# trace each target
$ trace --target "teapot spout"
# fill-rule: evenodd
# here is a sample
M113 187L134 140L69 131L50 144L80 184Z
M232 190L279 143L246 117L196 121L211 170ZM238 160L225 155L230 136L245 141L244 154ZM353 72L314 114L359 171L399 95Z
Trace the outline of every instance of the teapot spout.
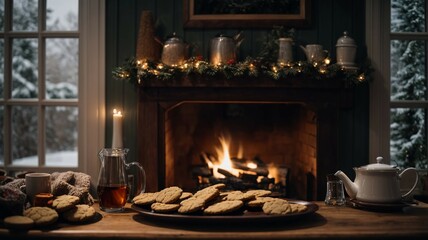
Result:
M306 54L307 51L305 47L301 45L298 46L302 49L305 54Z
M340 179L341 179L344 184L345 189L351 199L355 199L358 191L358 187L357 184L356 184L350 180L346 174L339 170L334 175Z
M237 48L239 48L239 47L244 40L245 36L244 38L243 31L241 31L233 37L234 40Z

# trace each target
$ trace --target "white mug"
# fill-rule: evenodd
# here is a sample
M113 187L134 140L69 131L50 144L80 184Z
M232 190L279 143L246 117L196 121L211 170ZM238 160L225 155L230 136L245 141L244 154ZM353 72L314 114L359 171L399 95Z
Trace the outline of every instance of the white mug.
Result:
M29 173L25 175L25 179L26 187L25 186L27 196L31 199L36 195L40 193L51 193L51 187L50 174L48 173Z

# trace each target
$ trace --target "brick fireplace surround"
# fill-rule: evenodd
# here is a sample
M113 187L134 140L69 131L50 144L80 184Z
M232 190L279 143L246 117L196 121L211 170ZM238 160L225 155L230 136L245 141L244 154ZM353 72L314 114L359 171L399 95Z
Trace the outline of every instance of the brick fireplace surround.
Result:
M185 78L178 81L167 82L148 81L139 87L138 116L138 143L139 149L138 158L145 168L147 176L147 191L155 191L174 184L182 185L183 181L177 181L187 174L183 172L190 167L182 167L187 164L180 159L178 163L170 149L171 141L178 140L167 133L176 127L169 119L168 112L185 104L204 104L223 103L246 104L290 104L294 106L303 106L303 120L297 138L302 144L292 166L295 175L292 179L303 182L303 189L297 190L299 199L320 200L325 196L326 181L324 176L337 170L337 125L339 114L341 109L352 107L352 90L341 81L337 79L322 80L302 79L297 79L278 81L260 79L248 81L240 80L223 80L191 81ZM192 165L191 160L187 165Z

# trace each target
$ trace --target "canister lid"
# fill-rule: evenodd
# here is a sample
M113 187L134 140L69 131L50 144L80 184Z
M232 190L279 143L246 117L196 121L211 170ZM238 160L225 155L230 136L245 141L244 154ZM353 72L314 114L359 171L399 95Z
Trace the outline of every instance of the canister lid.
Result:
M335 46L351 46L356 47L356 43L355 42L353 38L352 40L352 38L348 36L348 32L346 31L342 34L344 35L337 40L337 45Z

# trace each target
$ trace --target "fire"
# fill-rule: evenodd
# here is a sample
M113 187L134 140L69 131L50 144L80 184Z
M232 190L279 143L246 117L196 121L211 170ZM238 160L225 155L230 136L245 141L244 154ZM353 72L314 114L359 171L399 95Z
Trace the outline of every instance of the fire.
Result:
M220 136L219 139L221 147L217 147L215 148L217 156L217 162L213 162L213 160L205 156L205 160L210 168L212 168L214 177L219 178L224 178L225 176L217 171L219 170L217 169L222 169L227 171L237 177L239 176L239 170L232 167L232 161L231 161L229 149L230 149L230 139L226 139L224 136Z

